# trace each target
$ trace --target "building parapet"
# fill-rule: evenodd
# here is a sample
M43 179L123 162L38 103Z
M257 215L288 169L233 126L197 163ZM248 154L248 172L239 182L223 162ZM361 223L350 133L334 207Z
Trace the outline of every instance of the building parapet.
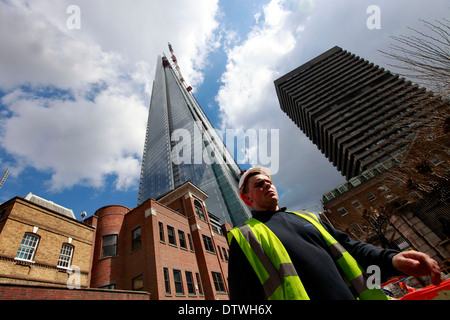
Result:
M339 185L335 188L323 194L322 203L324 204L333 199L364 182L369 180L378 175L386 171L395 166L397 166L402 162L398 159L402 153L399 153L393 157L368 169L359 175L351 179L344 183Z

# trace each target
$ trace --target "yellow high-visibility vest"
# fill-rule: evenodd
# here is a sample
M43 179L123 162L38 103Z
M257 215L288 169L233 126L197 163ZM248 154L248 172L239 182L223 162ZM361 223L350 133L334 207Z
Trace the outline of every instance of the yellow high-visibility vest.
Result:
M278 238L265 224L254 218L252 218L246 221L244 225L230 230L227 235L229 244L234 237L241 248L259 279L263 287L266 299L271 300L309 300L309 297L284 246ZM319 221L319 219L313 214L303 211L302 213L290 212L295 214L308 221L320 231L331 252L333 257L342 270L348 281L358 294L357 298L368 300L388 300L388 298L381 289L374 288L369 290L364 272L353 257L329 234Z

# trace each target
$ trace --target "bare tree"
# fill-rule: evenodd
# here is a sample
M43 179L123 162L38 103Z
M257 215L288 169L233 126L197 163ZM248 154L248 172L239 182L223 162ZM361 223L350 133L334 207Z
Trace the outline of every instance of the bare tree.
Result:
M396 42L388 47L393 51L387 52L379 50L384 56L394 61L394 62L388 65L400 70L399 75L413 79L423 84L442 96L446 98L450 98L450 21L444 18L442 21L436 20L434 24L423 20L427 33L416 30L412 28L408 28L415 33L410 36L402 35L389 37Z
M450 182L450 175L447 169L434 168L431 162L437 150L447 150L450 146L449 126L450 112L450 103L435 96L431 101L423 101L422 103L427 106L434 105L433 110L428 110L426 119L422 118L420 123L413 128L415 133L406 150L402 155L401 161L388 175L391 181L401 181L411 191L416 190L428 195L435 189L437 185L448 185ZM449 163L449 156L444 152L445 157L441 159L446 163Z

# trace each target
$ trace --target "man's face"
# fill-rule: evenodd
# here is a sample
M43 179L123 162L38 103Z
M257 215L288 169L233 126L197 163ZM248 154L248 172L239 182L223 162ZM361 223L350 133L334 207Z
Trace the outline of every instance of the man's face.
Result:
M278 194L276 188L272 183L271 179L267 176L263 174L257 174L249 178L247 182L247 188L248 192L243 194L243 198L248 205L253 207L255 210L260 211L272 210L274 211L278 209Z

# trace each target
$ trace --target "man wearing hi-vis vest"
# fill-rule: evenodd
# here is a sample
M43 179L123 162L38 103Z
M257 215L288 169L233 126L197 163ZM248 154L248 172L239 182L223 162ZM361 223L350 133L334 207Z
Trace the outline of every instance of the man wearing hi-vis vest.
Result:
M228 284L229 282L230 299L306 300L324 299L328 300L369 299L379 300L388 299L381 289L368 285L364 270L371 265L379 266L383 277L406 274L414 276L431 275L432 283L439 284L442 280L438 263L425 254L413 251L402 252L384 249L362 242L353 241L348 235L335 229L326 223L319 220L315 215L304 211L292 212L278 206L278 193L271 180L271 174L267 168L257 167L247 171L240 177L239 188L241 199L249 206L253 208L252 217L242 225L229 231L227 236L230 246Z

